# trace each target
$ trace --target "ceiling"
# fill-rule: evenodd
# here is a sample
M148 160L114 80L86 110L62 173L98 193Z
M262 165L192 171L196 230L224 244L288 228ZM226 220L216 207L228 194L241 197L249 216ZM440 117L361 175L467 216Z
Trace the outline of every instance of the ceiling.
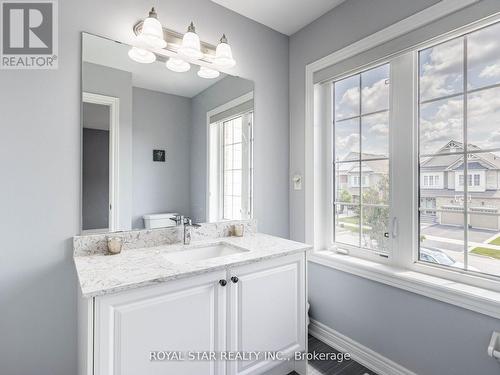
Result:
M149 64L141 64L134 61L128 57L128 52L131 46L89 34L84 34L83 47L83 61L101 65L125 71L132 72L132 86L166 93L191 98L211 86L219 80L225 77L225 74L221 74L217 79L205 79L197 76L198 66L192 65L190 71L183 73L173 72L166 68L165 64L159 61Z
M346 0L211 0L214 2L269 27L286 35L291 35L296 32L322 15L344 2Z

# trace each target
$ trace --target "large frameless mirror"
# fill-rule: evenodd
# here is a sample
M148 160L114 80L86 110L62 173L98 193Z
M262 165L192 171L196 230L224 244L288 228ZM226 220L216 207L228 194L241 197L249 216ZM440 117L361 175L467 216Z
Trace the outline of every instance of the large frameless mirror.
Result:
M173 218L177 215L190 216L195 222L247 219L252 217L252 164L254 113L254 85L252 81L222 73L212 78L203 78L199 67L191 63L189 71L179 72L167 68L165 59L158 57L153 63L141 64L128 57L131 46L94 35L82 33L82 216L81 233L90 233L161 227L175 225Z

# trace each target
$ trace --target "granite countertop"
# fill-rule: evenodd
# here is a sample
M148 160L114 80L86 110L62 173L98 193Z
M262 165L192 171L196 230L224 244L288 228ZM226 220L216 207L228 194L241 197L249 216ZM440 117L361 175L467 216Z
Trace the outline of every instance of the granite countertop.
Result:
M231 266L242 265L308 250L313 248L309 245L259 233L237 237L226 237L206 240L192 241L190 245L175 244L127 250L117 255L101 255L103 254L75 256L74 260L83 297L88 298L154 284L222 269ZM220 243L239 248L246 251L225 256L183 263L172 263L165 258L165 254L174 251L183 251Z

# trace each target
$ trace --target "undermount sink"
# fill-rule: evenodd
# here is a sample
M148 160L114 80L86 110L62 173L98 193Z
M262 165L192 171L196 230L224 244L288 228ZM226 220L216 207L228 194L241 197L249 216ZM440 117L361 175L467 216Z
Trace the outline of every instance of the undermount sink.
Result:
M249 251L222 243L201 247L184 250L180 250L164 254L164 258L168 261L174 263L180 263L198 261L212 258L221 257L244 252Z

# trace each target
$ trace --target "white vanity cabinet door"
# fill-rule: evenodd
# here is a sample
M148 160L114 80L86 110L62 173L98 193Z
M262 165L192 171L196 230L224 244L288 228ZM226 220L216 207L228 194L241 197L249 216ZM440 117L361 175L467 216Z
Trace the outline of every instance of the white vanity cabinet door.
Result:
M304 351L306 346L305 307L305 253L294 255L231 269L228 279L234 276L238 278L237 283L229 280L229 319L228 350L234 352L271 351L281 351L291 355L294 351ZM249 361L228 361L228 375L237 375L261 374L278 363L261 359Z
M200 361L150 361L150 351L221 351L225 349L226 331L226 294L227 286L221 286L218 281L226 278L226 270L166 283L159 286L141 288L107 296L95 297L95 314L94 375L153 375L157 374L194 375L225 375L225 364L220 362Z

